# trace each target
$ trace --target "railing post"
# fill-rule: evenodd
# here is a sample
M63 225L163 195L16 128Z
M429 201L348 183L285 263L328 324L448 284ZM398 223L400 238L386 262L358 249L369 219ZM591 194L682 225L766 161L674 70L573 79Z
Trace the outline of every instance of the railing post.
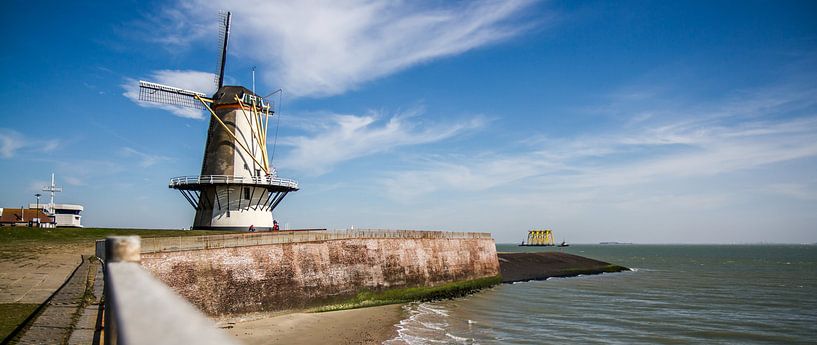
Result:
M141 259L140 253L141 245L139 236L116 236L105 239L105 274L104 289L105 299L104 320L105 324L104 329L104 340L105 344L116 345L118 336L118 325L114 316L116 312L114 304L113 290L110 287L110 279L109 264L117 262L134 262L139 263Z
M106 238L105 245L106 262L140 262L141 258L140 254L141 250L141 242L139 236L114 236Z

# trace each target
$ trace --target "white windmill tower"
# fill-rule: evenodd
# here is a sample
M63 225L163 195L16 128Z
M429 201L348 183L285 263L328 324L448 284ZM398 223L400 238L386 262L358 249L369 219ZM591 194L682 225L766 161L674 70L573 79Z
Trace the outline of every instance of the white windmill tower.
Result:
M210 99L203 93L144 81L140 81L140 100L203 109L211 115L201 172L200 176L187 176L172 178L168 187L179 190L196 211L193 229L248 230L251 226L260 230L273 228L274 221L272 212L288 193L299 190L298 183L293 180L279 178L268 157L267 136L269 121L274 114L269 99L258 95L242 86L224 86L223 82L231 15L228 11L221 17L221 52L217 80L218 89Z

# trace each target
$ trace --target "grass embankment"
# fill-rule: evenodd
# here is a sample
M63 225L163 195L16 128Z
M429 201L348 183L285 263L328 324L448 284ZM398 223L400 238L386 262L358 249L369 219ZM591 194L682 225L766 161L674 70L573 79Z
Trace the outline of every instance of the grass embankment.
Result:
M4 339L22 323L39 305L35 304L10 303L8 304L0 304L0 342Z
M189 236L211 235L236 232L232 231L186 230L125 229L101 228L58 228L54 229L21 227L0 227L0 261L5 260L23 258L35 259L37 254L64 246L77 245L86 245L92 248L95 240L103 239L109 236L115 236L138 235L144 238L153 237L166 237Z
M313 309L312 312L323 312L376 306L390 304L403 303L415 301L425 301L441 299L448 299L463 296L485 288L500 284L502 280L500 276L495 276L465 281L448 283L443 285L431 287L421 287L399 288L373 292L374 291L365 291L358 293L355 297L343 302Z
M210 235L228 233L237 233L233 231L189 230L172 230L138 229L98 228L57 228L53 229L41 228L17 227L0 227L0 245L37 243L64 244L78 243L88 241L92 241L110 236L138 235L144 237L160 237L189 236Z

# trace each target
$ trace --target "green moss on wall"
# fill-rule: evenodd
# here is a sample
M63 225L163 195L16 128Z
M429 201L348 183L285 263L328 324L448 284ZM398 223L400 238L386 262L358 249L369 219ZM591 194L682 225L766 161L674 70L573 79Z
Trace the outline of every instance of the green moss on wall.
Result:
M404 303L414 301L424 301L440 299L446 299L464 296L484 288L490 287L501 283L501 276L494 276L471 280L454 282L432 287L420 287L398 288L379 291L361 291L354 298L338 303L316 308L311 311L318 312L332 311L399 303Z

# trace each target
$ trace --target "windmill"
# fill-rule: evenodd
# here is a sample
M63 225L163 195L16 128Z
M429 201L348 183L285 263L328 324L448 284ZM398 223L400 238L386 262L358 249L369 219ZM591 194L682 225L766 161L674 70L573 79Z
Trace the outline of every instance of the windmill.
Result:
M243 230L254 229L273 229L276 222L273 218L272 212L288 193L299 190L298 183L294 180L279 178L268 157L267 138L270 118L275 115L269 96L262 97L242 86L223 86L231 19L231 13L222 13L220 24L220 54L216 79L217 91L209 98L203 93L145 81L139 81L140 91L138 100L206 110L211 115L200 176L185 176L172 178L168 188L177 189L196 211L193 229Z

